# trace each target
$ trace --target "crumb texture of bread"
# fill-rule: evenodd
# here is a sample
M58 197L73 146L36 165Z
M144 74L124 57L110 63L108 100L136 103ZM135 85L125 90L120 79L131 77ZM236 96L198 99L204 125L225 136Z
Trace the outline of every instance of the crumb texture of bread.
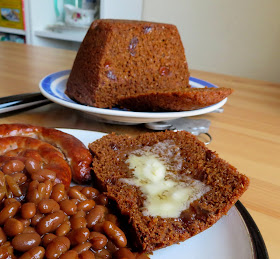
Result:
M170 131L155 133L147 133L134 137L123 135L109 134L90 144L89 148L93 156L93 169L96 182L117 205L120 212L127 221L134 246L139 250L149 252L183 241L199 233L213 225L219 219L226 214L248 187L249 183L249 179L244 175L239 173L237 169L219 157L217 153L210 150L192 134L184 131L175 132ZM185 175L208 186L209 190L198 199L191 202L188 208L182 211L179 217L165 217L144 215L143 209L146 198L138 186L126 183L121 179L129 179L133 178L133 172L129 167L127 161L130 154L138 150L143 150L148 147L152 147L165 141L172 141L175 146L174 159L164 160L173 164L179 154L181 163L177 170L173 170L173 173L179 175L183 180ZM164 157L164 152L160 153L156 155Z
M155 92L124 97L119 100L119 104L122 108L126 108L130 110L137 111L185 111L198 109L206 107L217 103L221 101L230 95L234 91L229 88L189 88L182 92L167 92L163 93Z
M111 108L118 104L118 100L123 97L155 91L161 92L182 91L189 87L189 72L184 49L178 30L175 25L140 21L118 20L111 20L101 19L93 22L88 31L80 47L73 65L67 84L66 92L69 97L83 104L94 106L100 108Z

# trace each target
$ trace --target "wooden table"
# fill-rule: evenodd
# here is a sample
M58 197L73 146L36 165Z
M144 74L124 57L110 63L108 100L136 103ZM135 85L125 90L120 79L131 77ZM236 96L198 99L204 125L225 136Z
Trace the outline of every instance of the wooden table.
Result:
M210 132L213 138L209 148L218 152L220 156L238 168L240 172L244 173L252 180L249 189L242 197L241 201L248 210L258 226L266 244L270 258L279 258L280 234L280 140L280 123L279 119L280 107L280 85L278 84L199 71L191 71L191 75L210 82L219 86L232 87L235 91L224 107L224 112L220 114L214 113L195 117L204 118L211 120ZM9 95L39 91L38 82L46 75L54 72L71 68L76 53L71 51L30 46L12 43L0 42L0 97ZM80 113L55 104L49 104L42 107L0 116L0 123L27 123L50 127L73 128L107 132L127 133L133 135L149 131L143 126L125 126L104 124L83 117Z

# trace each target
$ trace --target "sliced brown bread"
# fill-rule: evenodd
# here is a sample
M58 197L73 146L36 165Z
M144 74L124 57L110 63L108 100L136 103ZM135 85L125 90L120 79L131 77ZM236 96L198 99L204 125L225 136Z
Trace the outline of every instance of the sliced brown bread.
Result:
M189 79L189 73L183 45L178 31L175 25L149 22L139 21L101 19L93 22L88 31L80 47L73 65L67 84L66 92L69 97L83 104L103 108L110 108L116 105L117 101L120 97L129 96L133 94L146 93L150 91L182 91L188 87Z
M133 111L186 111L198 109L206 107L217 103L221 101L231 94L233 90L229 88L189 88L182 92L150 92L152 93L134 95L121 98L118 102L122 108L126 108Z
M126 135L117 135L113 134L107 135L89 145L89 149L93 155L93 169L96 181L101 188L106 191L109 198L116 202L118 208L127 221L127 227L133 238L134 246L139 250L150 252L185 240L212 226L216 221L226 214L248 187L249 179L238 172L236 168L219 158L218 154L210 150L192 134L183 131L177 132L167 131L158 133L145 133L134 138ZM167 190L154 194L156 190L161 189L157 186L169 186ZM176 204L183 196L184 202L179 204L179 211ZM139 167L142 171L139 177ZM151 198L156 198L156 204ZM194 192L188 193L193 188ZM187 189L187 195L183 194ZM146 178L141 178L144 174ZM149 206L153 204L157 206Z

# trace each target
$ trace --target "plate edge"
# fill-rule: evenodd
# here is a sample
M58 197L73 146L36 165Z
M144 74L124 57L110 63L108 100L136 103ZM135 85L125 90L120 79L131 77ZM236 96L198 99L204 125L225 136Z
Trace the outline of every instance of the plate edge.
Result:
M269 257L267 249L263 238L255 222L250 214L241 202L238 200L235 205L242 217L247 227L251 237L255 254L257 259L269 259Z

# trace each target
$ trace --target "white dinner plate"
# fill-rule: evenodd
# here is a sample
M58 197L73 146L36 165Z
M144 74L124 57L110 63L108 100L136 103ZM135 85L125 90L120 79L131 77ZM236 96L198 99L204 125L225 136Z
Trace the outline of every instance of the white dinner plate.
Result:
M66 70L51 74L45 77L41 80L39 85L41 93L47 98L54 102L67 107L84 112L87 116L92 117L100 121L111 123L120 124L136 124L154 122L160 121L171 120L178 118L194 116L212 112L217 109L221 107L226 103L227 99L226 98L218 103L207 107L195 110L190 111L172 112L134 112L116 108L110 109L98 108L80 104L76 102L71 99L65 94L66 84L69 76L70 70ZM210 83L190 76L190 85L193 87L202 88L206 86L209 87L218 87Z
M197 235L179 244L177 244L155 251L153 255L149 258L154 259L168 259L172 258L181 259L232 259L268 259L267 251L261 235L255 223L248 212L239 200L230 210L227 215L222 217L218 222L208 229ZM91 131L67 129L59 129L74 136L81 140L86 146L90 143L100 138L106 134L103 133Z

